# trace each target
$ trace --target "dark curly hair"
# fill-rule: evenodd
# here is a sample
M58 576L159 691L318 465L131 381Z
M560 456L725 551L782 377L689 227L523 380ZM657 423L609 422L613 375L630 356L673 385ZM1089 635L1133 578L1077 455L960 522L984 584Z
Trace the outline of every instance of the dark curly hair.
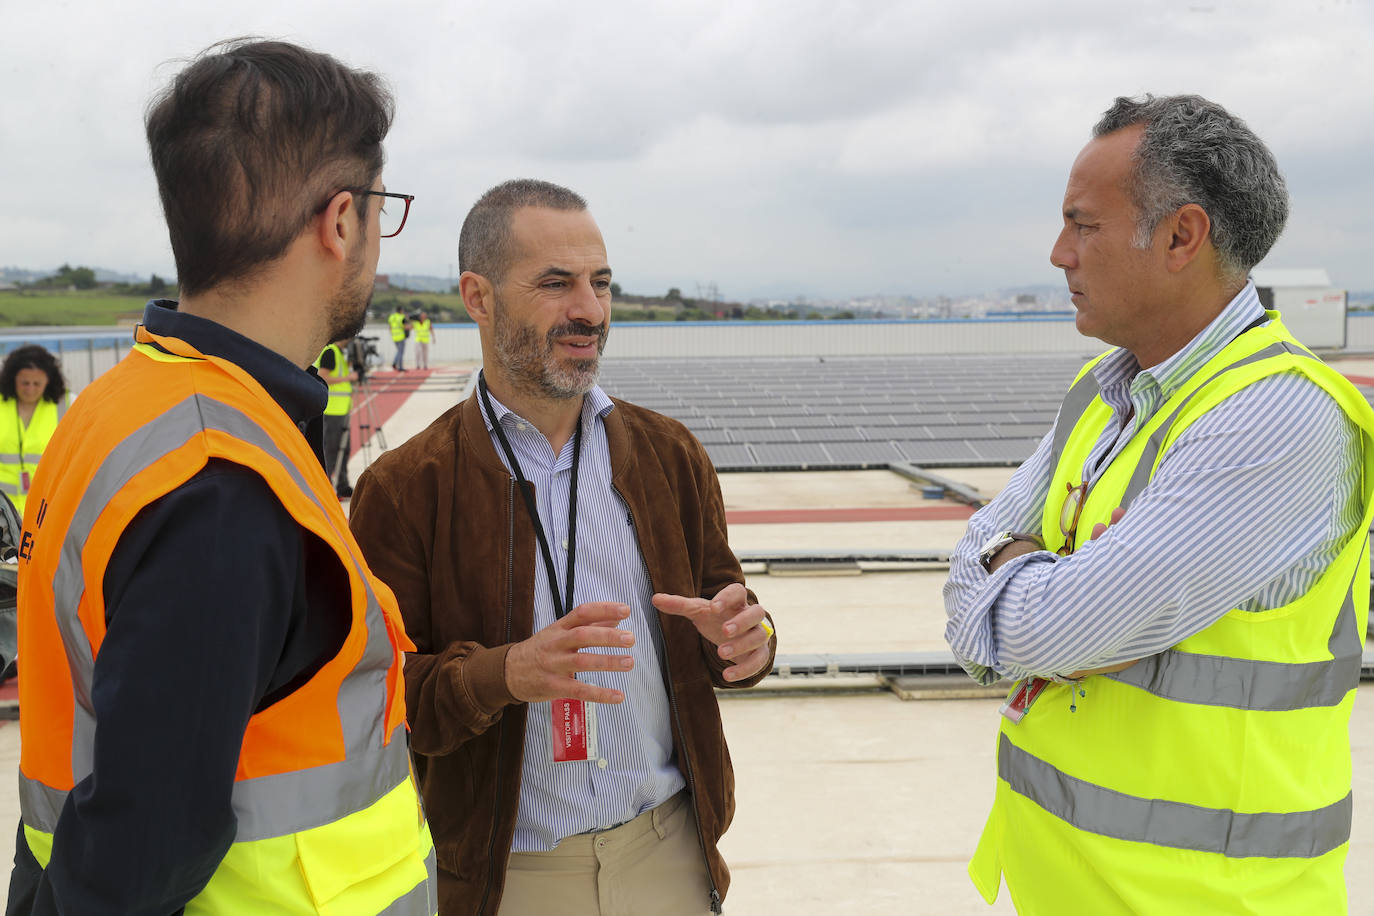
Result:
M67 387L57 359L42 346L29 344L17 348L9 353L0 367L0 397L10 400L17 400L16 377L19 371L25 369L39 369L47 373L48 382L42 398L57 404L66 396Z

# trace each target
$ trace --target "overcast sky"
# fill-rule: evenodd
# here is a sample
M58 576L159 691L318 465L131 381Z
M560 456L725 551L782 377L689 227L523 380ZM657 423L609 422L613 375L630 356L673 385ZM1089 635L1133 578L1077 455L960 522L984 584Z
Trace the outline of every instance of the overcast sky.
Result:
M9 207L0 227L0 265L50 269L64 261L136 272L174 272L141 127L145 103L189 55L222 38L250 33L298 41L388 77L399 109L388 146L387 186L418 196L404 234L383 244L381 272L456 274L456 237L463 215L482 190L508 177L533 176L567 184L587 197L605 235L612 266L624 289L649 294L715 282L724 297L963 293L1063 280L1048 263L1068 167L1115 94L1199 92L1239 113L1270 144L1289 182L1293 215L1267 267L1326 267L1338 286L1374 290L1374 4L1369 0L1241 0L884 2L703 0L468 3L410 0L366 4L296 0L227 0L214 4L0 0L0 153Z

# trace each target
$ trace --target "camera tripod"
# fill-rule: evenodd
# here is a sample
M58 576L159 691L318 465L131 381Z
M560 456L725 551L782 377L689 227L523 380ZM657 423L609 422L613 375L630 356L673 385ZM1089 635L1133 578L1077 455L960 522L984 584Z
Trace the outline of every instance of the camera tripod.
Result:
M386 451L388 447L382 427L377 418L375 406L375 394L367 375L360 373L355 389L355 404L359 404L353 412L357 415L361 449L364 469L372 464L373 432L375 432L378 453Z

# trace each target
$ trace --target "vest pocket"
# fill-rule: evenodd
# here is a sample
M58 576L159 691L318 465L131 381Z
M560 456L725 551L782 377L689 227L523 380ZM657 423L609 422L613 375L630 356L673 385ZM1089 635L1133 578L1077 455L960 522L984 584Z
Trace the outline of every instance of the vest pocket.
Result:
M327 916L378 912L428 878L425 860L431 846L411 780L407 779L368 808L340 820L295 834L299 865L308 891L318 911Z

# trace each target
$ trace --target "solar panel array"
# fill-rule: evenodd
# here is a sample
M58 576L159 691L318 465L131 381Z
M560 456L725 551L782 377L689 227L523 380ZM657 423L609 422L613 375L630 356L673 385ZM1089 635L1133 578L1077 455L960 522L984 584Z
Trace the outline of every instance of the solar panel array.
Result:
M718 470L848 469L883 467L906 460L926 467L1018 464L1028 457L1052 423L1064 391L1083 362L1082 356L1060 355L944 355L778 358L753 360L701 358L602 361L601 385L608 393L680 420L702 441Z

